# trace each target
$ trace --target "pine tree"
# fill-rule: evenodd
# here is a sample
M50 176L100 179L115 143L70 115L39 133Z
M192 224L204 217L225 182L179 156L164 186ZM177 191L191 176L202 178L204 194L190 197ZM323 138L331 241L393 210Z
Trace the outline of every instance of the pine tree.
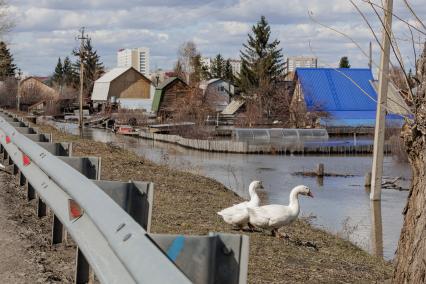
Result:
M224 76L225 59L219 54L213 59L211 66L211 70L210 71L212 78L223 78Z
M15 64L13 62L13 57L10 52L5 42L1 41L0 44L0 78L4 79L6 77L13 77L17 68Z
M57 65L56 65L54 73L52 77L52 81L56 83L57 85L62 86L62 85L64 82L64 78L63 67L62 62L60 56L58 59Z
M345 56L341 58L339 64L339 68L349 68L352 66L349 64L349 60L347 56Z
M86 98L92 93L94 82L104 74L104 67L96 50L94 50L90 38L85 41L83 48L83 55L82 53L84 71L83 72L84 77L83 81L84 87L84 94ZM76 62L73 65L74 73L74 77L79 78L80 74L80 49L72 51L77 58ZM79 83L79 79L73 81Z
M234 83L234 77L231 63L229 58L228 60L226 60L224 68L224 72L223 79L224 79L231 83Z
M200 81L209 79L210 77L210 73L209 75L208 69L202 62L201 57L202 59L201 54L198 54L192 58L192 62L193 72L190 79L191 85L197 85Z
M262 16L259 22L252 27L252 32L248 34L248 40L246 44L243 44L244 50L240 51L241 63L241 71L237 81L237 84L242 91L246 92L267 86L275 82L284 70L284 66L282 58L282 50L278 47L281 42L276 39L270 43L271 30L269 25L264 16Z
M75 80L75 76L70 58L68 56L64 58L63 65L63 69L62 67L63 73L63 83L67 86L71 86L73 85Z

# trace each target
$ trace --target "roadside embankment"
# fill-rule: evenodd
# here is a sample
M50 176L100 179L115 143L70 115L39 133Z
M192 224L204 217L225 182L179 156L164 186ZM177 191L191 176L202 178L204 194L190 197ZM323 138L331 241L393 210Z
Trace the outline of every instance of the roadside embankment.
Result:
M154 182L154 201L152 227L152 231L156 233L205 234L212 231L217 232L228 232L239 233L228 226L216 215L217 211L241 200L238 196L219 183L211 179L185 172L174 170L162 165L158 165L133 153L111 144L106 144L83 139L62 133L49 126L39 126L45 132L53 132L54 142L65 141L73 142L73 153L77 156L102 156L102 179L127 181L131 180L150 181ZM348 241L339 238L324 231L314 228L304 221L300 220L283 229L289 235L289 239L277 239L270 236L267 232L243 233L248 235L250 239L249 283L369 283L382 282L390 277L392 272L392 265L382 259L370 255Z
M48 216L39 219L36 214L36 199L28 203L25 192L22 188L18 186L17 180L11 175L1 170L0 175L0 273L1 283L73 283L74 274L75 246L71 239L64 243L52 246L50 243L52 214L49 212Z

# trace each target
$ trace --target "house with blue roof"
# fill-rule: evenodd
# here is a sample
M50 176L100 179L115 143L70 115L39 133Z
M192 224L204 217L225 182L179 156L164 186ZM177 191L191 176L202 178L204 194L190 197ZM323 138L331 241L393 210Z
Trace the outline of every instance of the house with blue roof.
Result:
M364 68L297 68L295 76L296 86L292 101L292 104L298 112L304 112L311 113L315 112L323 114L319 121L321 125L327 127L334 127L341 126L348 127L371 126L375 126L377 91L377 84L370 69ZM399 125L403 124L403 116L410 115L410 110L399 92L393 84L389 84L387 111L388 109L387 120L395 123Z

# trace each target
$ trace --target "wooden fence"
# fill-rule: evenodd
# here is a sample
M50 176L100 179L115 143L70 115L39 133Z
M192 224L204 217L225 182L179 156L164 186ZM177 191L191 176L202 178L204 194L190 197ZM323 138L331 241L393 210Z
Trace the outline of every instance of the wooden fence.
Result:
M190 139L175 135L159 134L144 132L140 132L139 136L142 138L147 139L175 144L192 149L215 152L241 153L250 154L293 154L297 155L328 154L340 155L369 154L373 153L373 145L356 145L322 146L308 146L292 144L294 145L288 145L254 144L250 144L246 142L241 142L229 140L210 140ZM390 145L385 145L385 153L389 154L392 151Z

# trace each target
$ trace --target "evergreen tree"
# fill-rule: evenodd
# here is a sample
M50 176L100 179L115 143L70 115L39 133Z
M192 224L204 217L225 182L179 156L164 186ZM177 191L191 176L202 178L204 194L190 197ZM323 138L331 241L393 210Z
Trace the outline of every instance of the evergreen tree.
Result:
M246 44L243 44L244 50L240 51L241 62L242 61L240 74L238 78L237 84L243 92L248 92L255 89L262 88L270 85L275 82L284 70L284 66L282 58L282 50L278 48L280 42L276 39L270 43L271 30L269 25L264 16L262 16L259 22L252 27L252 32L248 34L248 40Z
M0 44L0 78L4 79L6 77L13 77L17 68L15 64L13 62L13 57L10 52L5 42L1 41Z
M73 65L74 72L74 77L78 77L73 81L79 84L80 68L80 58L83 57L83 65L84 69L83 73L84 77L83 81L84 87L84 93L86 97L90 96L93 90L94 82L104 74L104 67L101 61L100 57L94 49L91 43L91 39L89 38L84 42L83 49L83 53L81 57L79 49L73 51L73 53L77 58L76 62Z
M62 62L60 56L58 59L57 65L56 65L54 73L52 77L52 81L56 83L57 85L62 86L62 85L64 82L64 78L63 67Z
M210 69L211 77L214 78L223 78L224 76L225 59L219 54L213 59L211 66L211 71Z
M208 68L204 65L201 59L201 54L197 54L192 58L192 62L193 72L192 71L190 82L194 85L198 84L200 81L209 79L210 77L210 73L208 72Z
M224 79L231 83L234 83L234 77L231 63L229 58L228 60L226 60L224 68L224 72L223 79Z
M71 86L73 85L75 80L75 76L70 58L68 56L64 58L62 71L63 73L63 83L67 86Z
M349 64L349 60L347 56L345 56L341 58L339 64L339 68L349 68L352 66Z

